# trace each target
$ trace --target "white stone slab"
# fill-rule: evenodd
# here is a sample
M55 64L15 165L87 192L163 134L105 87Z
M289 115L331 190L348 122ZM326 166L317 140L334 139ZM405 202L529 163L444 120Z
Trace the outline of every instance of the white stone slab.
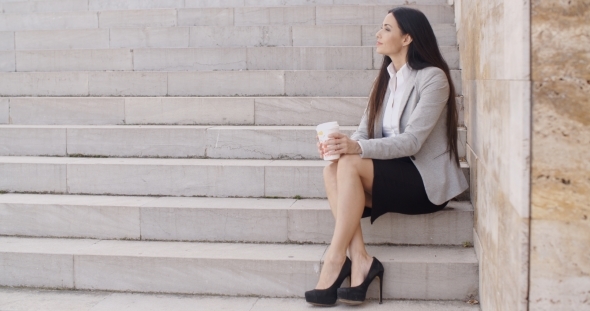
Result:
M201 8L197 9L178 9L178 26L230 26L234 25L234 10L230 8Z
M185 8L197 8L216 7L220 7L224 8L231 7L239 7L244 6L244 0L185 0Z
M361 308L374 311L396 310L411 311L480 311L479 305L470 305L462 301L430 301L420 300L416 301L410 300L385 300L381 305L376 299L369 299L361 306L357 306L353 308ZM273 298L260 298L251 310L254 311L262 311L281 310L290 311L303 310L311 308L303 304L302 299L291 298L287 299ZM341 303L337 303L335 307L330 307L330 310L350 310L351 307Z
M178 311L207 311L211 310L236 311L272 311L277 310L294 311L310 309L302 298L261 298L210 296L197 295L193 296L165 294L116 293L101 291L81 291L14 288L0 288L0 307L10 310L40 310L44 308L48 310L77 311L108 311L112 310L125 311L151 311L168 309ZM462 301L428 301L386 300L382 305L374 300L367 300L361 308L379 311L390 310L419 311L479 311L480 307L476 305L471 305ZM350 310L350 307L343 304L338 304L329 310Z
M316 24L357 24L361 25L366 24L381 24L390 9L403 5L418 9L424 13L429 20L431 24L450 23L454 23L454 11L452 6L446 5L423 5L421 1L419 5L403 3L389 3L386 5L343 5L321 6L316 6Z
M243 7L235 8L234 11L235 16L234 25L239 26L272 25L314 25L316 18L316 8L307 6L303 7Z
M6 176L0 180L0 191L33 192L64 193L67 191L66 186L66 165L50 163L18 163L16 159L12 163L7 161L6 157L0 157L0 176Z
M264 165L269 161L240 160L159 159L80 159L83 160L68 165L68 181L69 193L78 194L162 195L183 196L249 196L260 197L264 195Z
M467 300L476 296L478 292L478 264L473 248L453 247L428 247L420 246L398 247L371 246L366 249L371 255L377 258L384 258L384 267L389 277L384 276L384 297L396 299L418 299ZM378 287L375 281L366 293L370 297L376 297Z
M244 5L250 7L283 6L299 6L299 5L303 6L318 5L329 5L333 4L333 0L244 0Z
M142 291L219 294L279 296L301 296L303 289L315 282L309 275L319 266L319 258L325 247L319 245L241 244L146 242L122 245L116 241L101 241L94 249L94 254L77 255L75 264L77 288L98 289L109 288L117 290L136 289ZM157 280L157 282L145 282L145 278ZM162 257L166 252L173 260ZM108 254L108 256L95 256L99 254Z
M5 286L18 286L39 287L62 288L73 288L74 283L73 262L73 258L72 254L96 242L95 240L81 240L75 239L65 240L68 242L60 245L59 240L50 240L42 239L38 240L8 237L2 237L0 243L0 265L4 268L0 270L0 285Z
M139 71L193 71L222 70L234 70L247 69L247 56L246 48L203 48L199 49L187 48L165 49L152 49L137 49L133 51L133 62L134 70Z
M406 0L332 0L334 5L360 5L358 4L367 5L403 5L409 2ZM420 5L448 5L448 0L419 0ZM418 2L416 1L412 1L413 3ZM253 1L255 0L250 0Z
M88 72L88 82L89 94L92 96L134 96L138 95L145 96L161 96L167 94L167 86L168 74L164 72Z
M9 98L3 97L4 98L0 98L0 124L8 124L10 121L10 111L9 113L10 107Z
M60 98L34 97L19 97L10 99L10 117L13 124L40 124L50 125L73 124L124 124L125 118L125 100L122 98L98 98L86 97L78 98L74 97Z
M25 288L20 288L2 287L0 290L0 308L11 310L44 310L81 311L88 311L98 303L111 295L111 293L96 293L76 291L67 292L63 289L55 290L48 290Z
M70 29L68 30L56 30L34 31L19 31L15 33L15 42L17 50L43 50L76 49L105 49L109 48L109 29Z
M0 71L5 72L12 72L16 71L16 67L15 52L13 51L0 51Z
M330 121L337 121L341 126L358 125L368 101L367 97L261 97L255 99L255 114L256 125L316 125Z
M17 72L12 72L8 73L0 73L0 93L6 96L58 96L62 95L71 96L84 96L88 95L88 73L84 72L27 72L23 73Z
M184 7L184 0L128 0L124 1L116 0L88 0L89 4L90 10L96 11L115 10L133 10L146 9L169 8L180 8Z
M62 288L73 288L74 279L73 274L73 255L62 255L56 254L41 256L33 253L23 254L7 253L0 250L0 264L4 267L0 271L0 284L4 286L18 286L39 287Z
M32 51L17 51L16 55L17 71L93 71L116 70L133 70L133 66L134 60L132 51L125 49L94 49L92 50L54 50Z
M305 291L314 286L317 281L321 258L326 246L316 245L252 244L164 242L52 239L0 238L0 249L15 253L17 257L32 250L40 253L34 257L40 258L63 253L67 249L74 257L75 285L80 289L150 292L247 295L278 297L301 297ZM472 248L442 247L374 247L368 247L368 252L381 260L387 273L384 279L384 298L463 300L476 295L478 287L477 261ZM369 289L369 297L374 299L377 281ZM81 247L86 241L94 241L93 245Z
M141 208L142 238L160 240L220 241L233 242L237 241L252 242L287 242L288 225L287 208L294 203L294 200L244 199L190 198L162 198L145 205Z
M460 245L464 242L473 243L473 208L469 202L451 201L445 209L436 213L421 215L405 215L394 213L388 213L381 216L371 225L369 217L362 219L363 237L366 243L379 244L383 243L408 245ZM289 241L323 243L330 243L334 228L334 219L327 200L320 200L307 199L299 200L289 208Z
M373 81L377 73L377 70L344 70L322 71L285 71L285 94L291 96L368 96Z
M67 134L68 154L75 155L120 157L173 157L177 158L192 157L204 157L206 144L206 127L184 126L127 126L118 126L68 127Z
M458 149L458 153L460 158L465 158L466 156L467 133L467 129L463 127L459 128L458 129L458 146L457 144Z
M14 48L15 41L14 36L14 32L6 32L2 31L4 32L0 32L0 50L13 50Z
M0 126L0 155L5 156L66 156L66 129L62 127L52 127L52 128L32 126L18 126L9 125L5 126Z
M44 12L61 12L84 11L88 11L88 0L60 0L56 1L38 1L16 2L9 2L2 4L3 13L21 13Z
M359 6L336 6L332 5L330 6L320 6L316 7L316 17L317 19L316 24L320 25L327 24L348 24L353 25L374 24L374 6L367 5ZM381 25L382 19L377 23Z
M268 159L320 159L316 145L316 131L315 126L290 127L286 126L233 126L229 127L212 127L207 130L207 156L213 158ZM355 127L341 127L340 131L345 134L349 135L354 131Z
M166 47L170 48L189 47L189 27L147 27L145 28L118 28L110 29L110 44L111 48L119 48L123 47L134 48L161 48Z
M274 26L241 26L237 27L231 26L197 26L191 27L190 36L190 47L232 47L255 46L288 46L292 45L291 36L291 26L272 25Z
M175 9L155 9L153 10L133 10L111 11L102 11L99 15L99 28L117 28L140 27L169 27L177 25L177 13Z
M450 70L450 74L455 88L456 94L458 96L462 95L462 85L461 70Z
M312 26L308 25L297 25L292 27L293 46L361 46L361 25L316 25Z
M333 234L334 220L327 200L306 199L302 200L286 199L214 198L138 197L68 195L39 195L7 194L0 197L0 213L5 216L0 220L0 234L55 237L76 237L122 239L140 239L139 219L141 219L141 240L156 240L226 242L244 241L248 242L305 243L329 243ZM362 220L364 240L368 243L382 243L410 245L461 245L465 242L473 242L473 208L469 202L452 201L443 211L432 214L410 216L390 213L382 216L371 226L368 218Z
M248 55L248 70L338 70L342 69L355 70L373 69L372 62L372 52L370 48L358 47L251 47L247 49Z
M234 124L238 125L249 124L254 124L254 99L250 98L199 98L195 97L183 98L166 97L158 98L128 98L125 98L125 118L127 124L184 124L188 125L195 124Z
M226 72L217 72L172 72L168 73L168 95L177 96L252 96L283 95L285 92L285 75L283 71L248 71Z
M63 237L121 239L137 239L141 238L140 227L140 217L139 206L155 199L154 198L142 197L77 196L65 195L31 195L10 194L0 196L0 212L3 216L0 220L0 235L15 235L49 237Z
M458 113L458 125L461 126L465 126L465 118L464 113L465 115L464 97L462 96L460 96L456 98L456 105Z
M274 160L265 168L265 196L290 197L300 196L307 198L324 198L326 197L323 179L323 169L329 161L318 160L316 161L302 161Z
M40 30L63 29L89 29L98 27L98 19L97 12L58 12L56 13L26 13L4 14L0 16L0 31Z

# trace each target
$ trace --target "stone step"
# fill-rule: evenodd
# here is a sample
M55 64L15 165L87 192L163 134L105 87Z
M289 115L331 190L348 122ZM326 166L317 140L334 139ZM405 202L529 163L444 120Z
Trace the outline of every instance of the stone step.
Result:
M245 47L241 48L156 48L122 49L64 50L36 50L0 52L0 71L33 72L76 71L196 71L269 70L357 70L380 69L384 56L375 52L376 48L370 47ZM451 69L459 69L459 52L457 46L440 46L441 51Z
M251 97L247 98L185 97L71 97L0 97L0 124L41 125L147 125L152 124L175 125L306 125L314 126L329 121L336 121L343 126L357 126L368 102L368 97ZM464 126L463 97L456 97L459 120L459 126Z
M302 200L281 199L142 197L63 195L5 194L0 196L0 235L14 236L149 240L228 242L303 243L329 243L333 234L334 222L327 200L309 199ZM361 221L365 242L373 244L424 245L462 245L473 242L473 208L468 201L451 201L446 208L437 213L422 215L406 215L390 213L383 215L372 226L367 217Z
M401 5L344 5L336 6L328 5L326 6L259 7L207 8L181 8L137 10L113 10L78 12L54 12L10 13L0 14L0 31L67 29L157 27L186 26L248 26L271 25L321 25L336 24L340 25L381 24L388 11L393 7ZM432 24L454 23L454 12L452 6L446 5L407 5L422 10Z
M25 1L8 1L0 4L0 13L21 13L44 12L87 11L122 10L133 10L167 8L201 8L216 7L220 8L235 7L257 7L266 6L271 7L294 6L339 5L402 5L408 2L405 0L390 0L386 1L382 0L365 1L359 0L293 0L236 0L214 1L192 0L128 0L124 1L116 0L54 0L50 1L36 0L27 0ZM447 0L420 0L418 4L425 5L447 5Z
M323 169L329 161L317 160L251 160L205 159L105 158L47 157L0 157L0 176L12 176L0 180L0 191L16 192L68 194L125 195L190 196L225 197L283 197L326 198L323 179ZM467 162L461 162L461 166L468 181L469 170ZM468 200L469 188L464 193L457 196L456 200Z
M89 11L89 0L70 0L34 1L20 1L16 2L12 1L8 2L0 3L0 13L26 13L49 12L61 12L84 11Z
M192 311L224 310L243 311L268 311L285 310L292 311L309 310L310 306L301 298L274 298L206 296L198 295L193 296L166 294L168 295L135 293L116 293L104 291L58 290L20 288L0 287L0 308L8 310L34 310L61 311L65 310L88 311L134 311L157 310ZM479 305L471 305L463 301L436 301L388 300L381 304L372 298L363 304L363 308L379 311L392 310L417 311L480 311ZM350 307L343 304L339 304L329 310L350 310Z
M80 71L76 72L0 72L0 93L4 96L233 96L326 96L330 97L367 96L379 70L247 70L241 71L154 72L123 72L119 71L97 72ZM461 70L451 70L451 76L458 94L461 95Z
M79 289L119 291L276 297L302 297L305 291L315 287L317 281L321 258L327 246L321 245L254 244L140 241L0 237L0 285L9 286L42 287L57 289ZM369 246L367 251L383 263L385 270L383 292L385 299L428 299L467 300L478 294L478 264L473 248L413 246ZM374 297L378 283L374 282L369 290L369 297Z
M40 50L87 49L129 48L177 48L200 47L249 47L266 46L270 47L291 46L375 46L376 40L375 35L380 25L300 25L288 26L274 25L272 26L204 26L182 27L150 27L128 28L98 29L78 29L0 32L0 50ZM432 24L439 46L457 46L456 31L454 24Z
M22 126L2 125L0 129L0 156L77 156L134 157L211 158L220 159L309 159L320 160L316 145L316 126L160 126ZM465 158L466 128L459 128L459 158ZM341 132L350 136L358 127L352 126L348 127L342 126Z

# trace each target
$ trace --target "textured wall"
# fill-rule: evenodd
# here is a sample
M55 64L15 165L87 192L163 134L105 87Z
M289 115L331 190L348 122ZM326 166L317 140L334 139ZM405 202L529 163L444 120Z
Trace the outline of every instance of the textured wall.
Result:
M475 245L480 263L480 302L483 311L507 310L512 311L527 310L529 251L530 183L530 117L531 109L530 52L530 2L522 0L456 0L455 4L461 60L465 109L465 122L468 129L468 149L467 156L471 171L471 196L475 211Z
M590 310L590 106L590 0L533 0L531 4L532 72L533 87L532 96L532 157L531 214L530 310Z

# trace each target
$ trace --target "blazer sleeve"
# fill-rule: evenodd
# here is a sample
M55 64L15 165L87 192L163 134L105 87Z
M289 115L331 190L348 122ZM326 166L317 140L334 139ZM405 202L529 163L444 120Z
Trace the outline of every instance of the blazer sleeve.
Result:
M390 159L409 156L416 154L421 148L435 126L442 112L446 105L450 92L450 88L446 75L441 69L434 67L429 67L421 70L420 80L417 78L414 90L418 92L419 100L415 108L410 117L403 133L395 136L382 138L372 139L363 138L358 140L363 150L361 158L386 159Z
M355 132L349 137L353 140L357 140L365 139L363 140L369 139L368 134L368 123L367 119L368 105L364 112L359 125Z

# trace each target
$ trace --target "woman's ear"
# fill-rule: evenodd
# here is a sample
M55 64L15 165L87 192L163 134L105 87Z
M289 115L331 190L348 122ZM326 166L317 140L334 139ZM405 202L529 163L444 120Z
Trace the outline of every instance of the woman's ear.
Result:
M403 46L408 46L413 40L413 38L408 34L407 33L404 37L402 42Z

